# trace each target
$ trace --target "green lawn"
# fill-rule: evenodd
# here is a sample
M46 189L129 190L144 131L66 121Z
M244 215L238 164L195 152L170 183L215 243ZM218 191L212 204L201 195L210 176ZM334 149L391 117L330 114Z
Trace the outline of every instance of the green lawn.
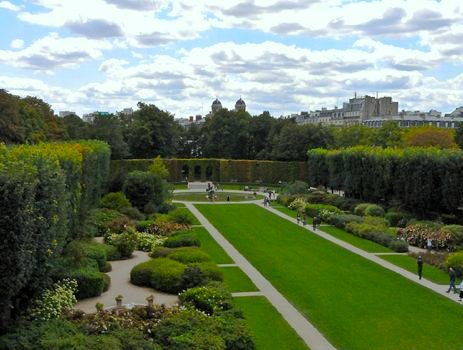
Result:
M201 227L195 227L191 229L191 232L195 234L198 239L199 239L201 244L200 248L210 255L213 261L218 264L230 264L234 262L216 241L211 237L209 233L205 228Z
M187 207L179 207L177 208L181 211L184 211L190 214L193 219L192 221L192 225L201 225L201 224L197 218L195 217Z
M344 249L253 204L238 205L196 205L199 209L226 238L295 306L339 349L463 349L462 325L463 307L395 273Z
M356 236L336 227L332 226L321 226L321 230L337 238L353 245L354 246L359 248L368 252L378 253L383 252L393 252L388 248L383 246L376 243Z
M224 276L224 283L231 292L249 292L258 291L257 287L254 284L244 272L238 267L222 267L221 270Z
M181 183L183 184L174 184L175 189L178 190L184 190L188 189L188 185L185 183Z
M276 202L272 202L272 207L277 210L293 218L296 218L297 216L297 212L294 210L289 209L289 208L282 205ZM313 223L313 219L311 217L307 217L307 222L308 224L312 224Z
M292 328L288 324L275 308L269 303L265 297L240 297L234 299L234 303L237 308L242 311L254 337L256 346L256 350L306 350L308 348L302 340Z
M409 271L413 273L417 273L417 266L416 259L410 256L404 255L384 255L379 257L392 263ZM423 277L435 283L445 285L449 283L449 278L447 273L433 266L428 264L423 264Z
M242 193L222 192L220 191L215 193L216 199L215 197L214 201L223 202L227 201L228 196L231 202L247 201L265 198L261 195L254 196L252 192L246 193ZM183 201L208 202L207 196L206 192L187 192L183 193L173 193L173 200Z

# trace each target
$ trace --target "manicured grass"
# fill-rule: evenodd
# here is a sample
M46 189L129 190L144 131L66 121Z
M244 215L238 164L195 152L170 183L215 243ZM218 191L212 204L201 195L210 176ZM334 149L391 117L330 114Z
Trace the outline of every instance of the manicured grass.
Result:
M176 190L184 190L188 189L188 185L184 183L180 184L174 184Z
M296 218L297 216L297 212L276 202L272 202L272 207L277 210L293 218ZM311 217L307 217L307 222L308 224L312 224L313 223L313 219Z
M265 198L261 195L254 196L252 192L246 193L242 193L222 192L220 191L215 193L216 199L215 197L214 201L219 202L226 202L228 196L231 202L247 201L261 199ZM184 193L173 193L173 200L184 201L205 202L209 202L206 192L188 192Z
M208 254L209 254L214 262L218 264L230 264L235 262L231 259L228 255L216 241L211 237L209 233L205 228L201 227L195 227L191 229L192 234L193 232L199 240L201 244L200 248Z
M322 226L321 230L337 238L353 245L354 246L359 248L368 252L378 253L383 252L393 252L388 248L383 246L376 243L356 236L336 227L332 226Z
M238 267L222 267L221 270L224 276L224 283L231 292L249 292L258 291L257 287L254 284L244 272Z
M417 274L417 264L416 259L410 256L404 255L384 255L379 257L411 272ZM449 278L447 273L433 266L428 264L423 264L423 278L427 279L435 283L445 285L449 283Z
M462 324L463 308L456 303L395 273L344 249L253 204L237 205L196 205L199 209L226 238L296 307L339 349L463 349Z
M191 212L187 207L181 207L177 208L181 211L184 211L190 214L193 220L192 221L192 225L201 225L201 223L199 221Z
M256 350L302 350L308 348L302 340L272 305L267 300L265 297L240 297L234 299L234 303L237 308L242 311L254 337L256 346Z

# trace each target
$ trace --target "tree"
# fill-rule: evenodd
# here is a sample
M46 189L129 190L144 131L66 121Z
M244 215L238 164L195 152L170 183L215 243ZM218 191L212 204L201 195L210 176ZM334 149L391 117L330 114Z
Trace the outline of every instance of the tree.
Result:
M160 156L157 156L157 157L153 159L153 161L148 170L152 173L161 178L162 179L167 179L169 175L169 172L167 168L163 162Z
M402 136L405 130L399 126L397 122L393 121L386 121L382 126L382 127L377 130L374 140L372 140L374 145L384 147L399 147L403 145Z
M62 123L65 134L65 138L72 140L86 139L89 138L89 124L83 121L81 118L74 114L70 114L62 118Z
M89 138L101 140L106 142L110 145L111 149L111 159L120 159L124 158L128 156L128 146L124 139L123 135L123 131L120 120L115 115L111 115L107 116L96 116L93 121L88 134Z
M404 135L404 142L406 146L415 147L426 147L449 148L456 148L457 146L454 140L454 132L453 130L437 128L438 127L425 126L427 127L421 127L409 129Z
M462 150L463 148L463 123L460 123L455 133L455 142Z
M24 141L24 130L20 114L19 98L10 94L6 91L0 88L0 142L11 143L18 143Z
M354 125L336 129L335 137L335 148L340 148L353 147L359 145L370 145L374 144L374 140L376 131L372 128L367 127L362 125Z

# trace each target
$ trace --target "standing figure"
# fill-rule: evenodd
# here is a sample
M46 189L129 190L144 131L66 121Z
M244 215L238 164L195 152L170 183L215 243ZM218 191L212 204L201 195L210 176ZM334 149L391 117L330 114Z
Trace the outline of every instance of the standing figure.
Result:
M418 271L418 275L420 280L422 279L423 263L423 261L422 256L418 256L417 263Z
M451 266L449 269L449 287L446 293L449 293L452 288L453 288L455 294L456 292L456 284L455 286L456 275L455 271Z
M433 239L429 238L427 240L427 248L430 252L432 249L432 240Z

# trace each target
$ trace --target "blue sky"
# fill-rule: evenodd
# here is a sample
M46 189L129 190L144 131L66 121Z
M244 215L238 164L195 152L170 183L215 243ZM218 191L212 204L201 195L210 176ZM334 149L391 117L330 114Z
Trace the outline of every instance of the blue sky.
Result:
M71 110L81 114L96 110L115 111L128 107L135 108L138 101L152 103L180 117L209 111L211 103L217 96L225 107L232 108L239 97L244 98L251 114L259 114L265 109L275 116L340 105L355 93L387 95L398 101L400 110L438 110L448 113L463 103L463 2L455 0L390 0L356 1L326 0L230 0L220 2L213 0L46 0L8 1L0 0L0 21L3 29L0 34L0 87L20 96L31 95L38 96L51 104L55 111Z

